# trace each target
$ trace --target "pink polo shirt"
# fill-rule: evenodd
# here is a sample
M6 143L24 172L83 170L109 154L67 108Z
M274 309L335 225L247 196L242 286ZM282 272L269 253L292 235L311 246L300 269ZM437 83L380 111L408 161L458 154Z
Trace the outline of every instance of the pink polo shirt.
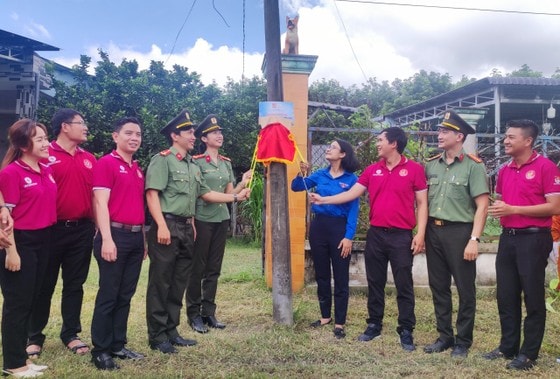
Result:
M40 163L40 173L34 170L21 160L18 160L11 163L0 172L0 191L2 192L6 205L13 207L12 214L14 221L14 229L21 230L38 230L53 225L56 221L56 208L57 186L51 170L48 166Z
M57 220L76 220L86 218L93 219L92 204L92 192L93 170L96 160L94 155L79 147L73 156L53 141L49 147L49 158L44 162L52 169L54 177L58 187L57 206Z
M527 163L518 168L512 160L505 164L499 171L496 185L496 193L500 195L503 201L508 204L522 206L543 204L547 202L546 197L551 196L560 196L560 172L557 166L553 162L534 151ZM533 217L521 215L502 216L499 221L503 227L510 228L545 227L550 227L552 223L552 217Z
M371 226L407 229L411 230L416 226L415 205L416 192L427 191L427 186L424 169L420 164L402 156L400 163L391 170L387 168L385 159L383 159L367 167L357 181L368 189L370 205L370 222Z
M117 222L132 225L143 225L145 216L144 209L144 176L136 160L129 165L115 150L113 152L100 158L93 170L93 190L110 190L110 194L108 206L110 219L113 222Z

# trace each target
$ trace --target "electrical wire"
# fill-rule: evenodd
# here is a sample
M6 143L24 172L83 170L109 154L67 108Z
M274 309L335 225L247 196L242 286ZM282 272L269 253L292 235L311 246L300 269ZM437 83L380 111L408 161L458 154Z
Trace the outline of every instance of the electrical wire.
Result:
M360 63L353 47L346 28L345 24L343 20L336 4L336 0L333 2L335 8L344 30L346 37L355 60L366 82L368 81L368 79Z
M421 4L403 3L397 3L381 1L371 0L333 0L336 2L361 3L365 4L378 5L387 5L398 6L417 7L430 8L441 9L462 10L473 11L486 12L503 13L524 14L535 15L556 16L560 16L560 13L541 12L527 11L523 11L503 9L479 8L463 7L459 7L436 5Z
M193 2L185 18L183 23L178 32L175 38L171 51L168 56L165 62L166 64L169 59L173 53L177 42L180 35L190 16L195 5L197 1L198 0L193 0Z

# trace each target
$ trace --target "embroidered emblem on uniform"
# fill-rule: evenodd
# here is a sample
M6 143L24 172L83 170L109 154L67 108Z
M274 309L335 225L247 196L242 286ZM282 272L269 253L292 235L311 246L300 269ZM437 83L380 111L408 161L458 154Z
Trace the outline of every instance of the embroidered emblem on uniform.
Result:
M399 175L402 177L404 177L408 175L408 170L406 169L402 169L399 171Z
M28 177L25 177L24 180L26 183L24 186L24 188L26 188L37 185L37 183L34 183L32 179Z
M182 156L180 153L178 153L175 155L176 157L179 161L182 160L183 157Z
M53 184L54 182L55 184L55 180L53 176L51 175L53 174L49 174L49 178Z
M211 158L208 154L205 159L207 160L205 161L209 163L211 160Z
M383 174L381 169L377 169L375 173L374 172L373 176L382 176Z
M555 176L554 183L556 185L560 185L560 178L559 176Z
M83 163L86 168L90 169L92 168L92 164L90 160L86 159L84 159Z
M347 188L350 186L346 183L340 182L339 184L341 188Z
M211 123L213 124L217 124L217 119L214 117L211 118Z
M531 180L535 178L536 174L534 170L529 170L525 175L526 179Z
M120 165L119 168L121 173L126 173L125 167L122 165Z
M51 163L56 161L56 157L54 156L49 156L48 159L49 163L50 161Z

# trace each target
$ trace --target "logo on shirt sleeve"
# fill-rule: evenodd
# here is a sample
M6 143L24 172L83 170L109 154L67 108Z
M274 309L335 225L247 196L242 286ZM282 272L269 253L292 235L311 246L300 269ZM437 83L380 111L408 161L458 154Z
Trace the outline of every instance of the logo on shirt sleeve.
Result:
M554 181L554 185L560 185L560 176L555 176Z

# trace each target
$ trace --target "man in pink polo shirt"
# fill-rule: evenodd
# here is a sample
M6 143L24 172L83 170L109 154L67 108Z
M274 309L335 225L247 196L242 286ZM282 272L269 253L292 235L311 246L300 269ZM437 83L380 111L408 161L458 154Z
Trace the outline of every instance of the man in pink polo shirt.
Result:
M130 309L130 301L135 292L145 254L143 229L144 221L144 176L137 162L133 158L133 154L139 149L142 139L140 121L133 117L126 117L117 121L112 136L117 148L113 152L101 158L94 169L93 182L95 219L99 230L94 239L94 256L99 266L99 288L96 299L91 328L92 345L92 361L99 370L112 370L120 368L112 358L135 360L144 359L143 355L126 348L127 336L127 322Z
M382 131L377 138L377 146L379 161L367 167L359 178L357 183L348 191L338 195L322 197L315 193L310 193L311 201L317 204L338 204L347 202L357 198L368 191L370 204L370 227L367 233L366 247L364 252L366 272L368 284L368 310L367 329L358 337L359 341L368 341L380 337L385 305L385 287L387 279L387 269L390 262L396 288L399 313L397 330L402 348L407 351L414 351L413 331L416 323L414 310L415 304L412 273L413 255L420 253L424 250L424 239L428 215L427 194L427 185L423 167L402 155L407 144L407 138L404 131L397 127L391 127ZM417 234L413 236L412 231L417 224Z
M545 270L549 253L552 248L552 238L551 233L552 215L560 213L560 172L553 162L537 153L533 148L539 133L539 127L531 120L515 120L507 122L504 143L505 153L513 158L499 170L496 186L497 199L489 208L490 215L500 218L502 229L496 261L497 289L497 299L501 328L501 344L494 350L484 355L486 359L513 358L505 367L516 370L528 370L533 367L538 356L544 334L546 317L545 296ZM522 293L526 310L526 316L522 323ZM523 325L523 342L520 347L522 325Z
M96 160L92 154L78 146L87 140L87 128L82 114L73 109L63 108L54 113L51 124L53 132L58 138L49 144L49 158L43 162L51 167L58 188L57 195L57 221L52 230L54 238L44 283L40 293L37 305L33 311L30 324L27 351L30 356L40 353L45 340L44 329L48 323L52 297L61 269L63 283L61 307L62 321L60 337L64 345L73 352L80 355L86 354L89 350L88 346L79 339L78 335L82 330L80 318L83 296L83 285L87 278L90 265L94 230L92 203L92 186L93 170Z

